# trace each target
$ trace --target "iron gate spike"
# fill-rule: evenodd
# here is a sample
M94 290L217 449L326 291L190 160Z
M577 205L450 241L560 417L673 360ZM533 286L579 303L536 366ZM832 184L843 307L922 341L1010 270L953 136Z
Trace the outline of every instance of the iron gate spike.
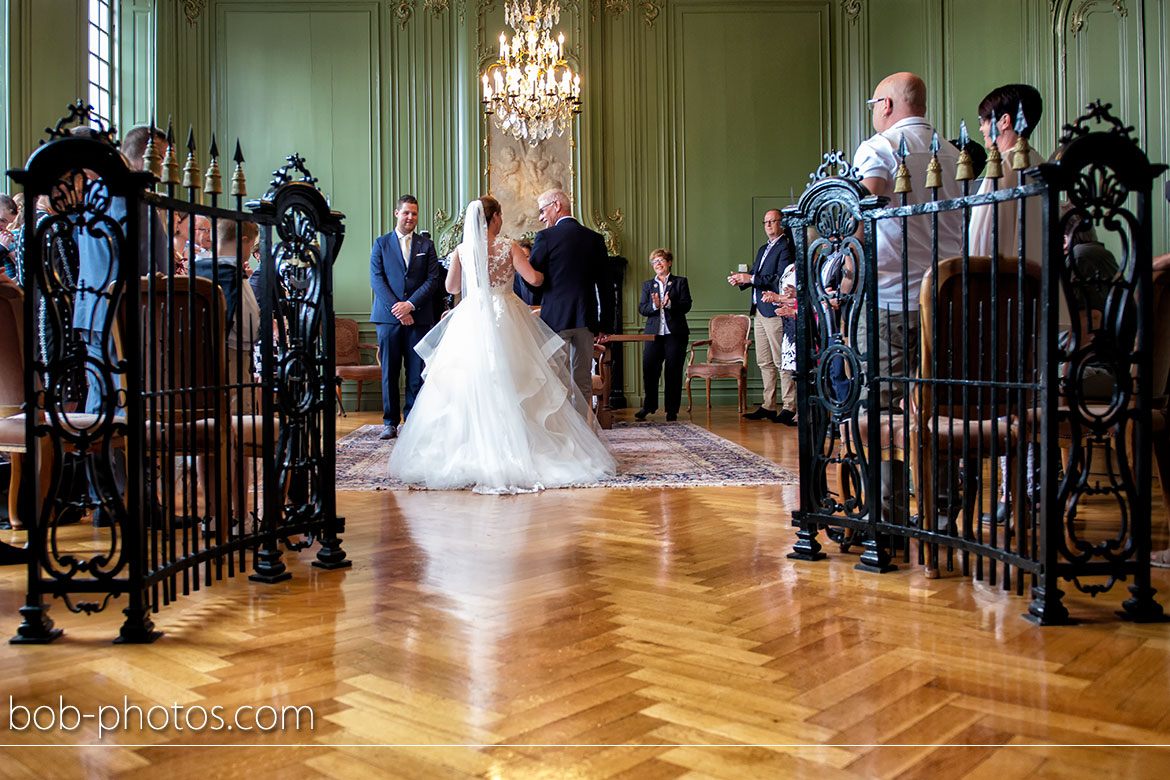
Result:
M175 140L173 130L173 117L168 117L168 129L167 134L168 148L162 159L162 164L161 183L168 185L175 185L180 184L179 165L174 151L175 147Z
M195 158L195 144L193 132L193 127L189 127L189 133L187 145L188 151L188 155L184 166L182 186L187 189L198 190L202 187L202 177Z
M938 152L940 145L937 131L933 131L931 146L932 155L931 159L928 163L926 171L926 181L925 186L930 189L937 189L941 187L941 166L938 159Z
M912 188L911 183L911 177L907 166L905 160L908 155L908 151L904 134L901 137L898 152L900 158L900 162L895 174L894 191L895 194L906 193L910 192Z
M1018 109L1014 129L1017 134L1017 139L1013 149L1012 161L1012 168L1017 171L1022 170L1028 167L1028 143L1024 135L1028 127L1027 121L1024 112L1022 100L1018 103Z
M246 186L246 179L242 168L242 164L245 160L241 148L239 139L237 138L234 160L236 164L231 180L230 191L231 196L244 197L247 195Z
M973 179L975 174L971 157L966 147L970 142L970 136L964 119L961 119L960 124L959 143L960 149L956 169L955 181L968 181Z
M211 159L205 175L205 182L203 190L206 194L217 195L222 194L222 178L217 159L219 154L214 132L213 132L209 154Z

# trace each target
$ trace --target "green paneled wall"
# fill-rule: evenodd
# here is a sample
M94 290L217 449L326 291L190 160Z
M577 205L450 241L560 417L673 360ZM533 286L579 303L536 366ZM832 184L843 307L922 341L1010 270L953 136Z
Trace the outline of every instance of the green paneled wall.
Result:
M221 151L230 155L236 137L242 141L251 196L261 195L267 186L268 174L284 164L287 155L299 152L333 206L346 214L347 238L335 268L336 310L345 312L368 309L368 237L380 222L382 196L378 171L380 126L378 119L377 3L348 3L344 9L310 4L286 4L277 10L254 3L220 3L216 9L216 95L214 115ZM281 46L256 46L258 30Z
M747 311L749 294L727 285L726 276L740 264L750 264L764 239L761 222L766 208L790 205L793 193L799 193L830 137L829 128L832 117L824 110L831 83L824 43L828 26L827 3L774 5L766 12L746 3L731 11L723 4L683 5L674 18L679 22L677 79L680 84L676 121L682 145L682 167L677 192L664 192L663 197L680 201L683 229L677 249L681 259L680 272L691 277L695 302L692 316L701 327L712 314ZM643 249L635 259L643 260L655 243L651 235L648 241L632 241ZM638 276L648 278L646 263L638 264Z
M864 102L880 78L899 69L919 72L928 82L929 118L953 138L963 117L974 134L977 102L994 86L1015 80L1036 84L1046 98L1045 115L1034 136L1037 147L1050 154L1060 129L1091 96L1108 99L1137 130L1154 160L1170 160L1170 98L1167 8L1151 0L858 0L654 0L646 4L564 0L561 21L570 58L583 75L584 109L575 131L574 190L578 215L586 222L611 221L629 263L622 316L627 331L641 329L635 302L651 248L666 246L677 252L676 270L693 280L692 331L701 339L711 314L747 310L747 295L725 284L726 272L753 259L765 208L789 203L829 148L851 150L872 131ZM212 130L226 159L237 135L245 148L250 193L259 194L286 153L303 154L335 207L347 214L347 237L337 269L337 312L363 320L369 308L367 253L373 237L392 228L395 196L408 190L421 199L420 228L440 232L485 185L484 121L479 111L477 73L494 55L503 16L501 0L210 0L190 24L182 3L170 0L119 0L121 124L174 115L179 136L194 125L203 166ZM5 5L7 75L0 89L8 111L0 139L11 161L19 163L83 85L83 60L78 54L85 5L79 0L1 0ZM1156 198L1155 252L1170 251L1170 227L1165 201ZM627 388L634 403L641 392L636 346L626 347ZM758 398L758 378L753 367L752 399ZM729 387L718 398L734 401Z
M85 66L85 19L82 13L85 4L79 0L7 0L7 21L5 89L8 111L6 133L8 164L14 167L21 166L45 135L45 127L54 125L66 112L67 105L86 93Z

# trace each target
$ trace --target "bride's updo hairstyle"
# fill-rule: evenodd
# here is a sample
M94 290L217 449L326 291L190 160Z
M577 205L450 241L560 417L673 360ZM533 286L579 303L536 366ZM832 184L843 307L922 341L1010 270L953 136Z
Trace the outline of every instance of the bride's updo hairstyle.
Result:
M484 195L478 199L482 205L485 221L489 226L495 215L502 212L501 206L498 200L489 195Z

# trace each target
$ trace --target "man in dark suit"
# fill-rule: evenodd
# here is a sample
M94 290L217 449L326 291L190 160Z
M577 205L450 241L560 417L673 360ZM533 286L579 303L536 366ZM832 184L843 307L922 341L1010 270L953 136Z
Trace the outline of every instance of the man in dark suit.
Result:
M594 338L600 329L599 322L612 320L607 311L599 311L599 306L608 306L607 297L601 294L607 252L601 235L583 226L572 217L569 197L561 190L550 190L539 196L538 201L540 221L549 226L536 235L530 258L532 268L543 274L541 318L569 344L571 368L574 382L587 404L592 400L591 366Z
M774 209L766 212L763 225L768 241L758 251L750 273L734 273L728 276L728 283L753 291L750 313L753 317L753 332L756 348L757 361L763 380L763 399L759 408L743 416L749 420L769 419L774 422L790 425L796 420L796 389L794 372L781 370L783 326L774 304L763 301L762 294L766 291L780 292L778 282L785 268L793 262L793 253L790 240L783 233L780 210ZM777 377L781 380L781 410L777 410Z
M396 223L395 230L376 239L372 249L370 264L370 279L374 297L370 320L376 326L382 369L383 429L380 439L396 438L400 415L399 374L404 361L406 366L406 383L405 404L400 416L405 421L421 388L423 362L414 347L435 322L434 296L442 275L433 242L428 238L413 234L418 220L418 204L413 195L402 195L394 212Z
M658 384L665 362L665 379L664 396L667 422L677 420L680 406L683 370L689 335L686 317L692 305L687 278L671 275L673 255L668 249L659 248L649 255L656 277L643 283L638 310L647 320L644 333L655 337L653 341L644 343L643 372L645 387L645 398L641 409L635 413L635 418L641 421L658 409Z

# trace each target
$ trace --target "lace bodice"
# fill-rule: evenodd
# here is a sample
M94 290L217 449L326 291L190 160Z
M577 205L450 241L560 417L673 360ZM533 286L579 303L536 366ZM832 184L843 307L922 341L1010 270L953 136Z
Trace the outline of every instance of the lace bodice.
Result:
M514 270L511 258L511 250L512 240L505 237L500 236L489 250L488 265L488 277L490 287L494 290L504 288L512 289Z

